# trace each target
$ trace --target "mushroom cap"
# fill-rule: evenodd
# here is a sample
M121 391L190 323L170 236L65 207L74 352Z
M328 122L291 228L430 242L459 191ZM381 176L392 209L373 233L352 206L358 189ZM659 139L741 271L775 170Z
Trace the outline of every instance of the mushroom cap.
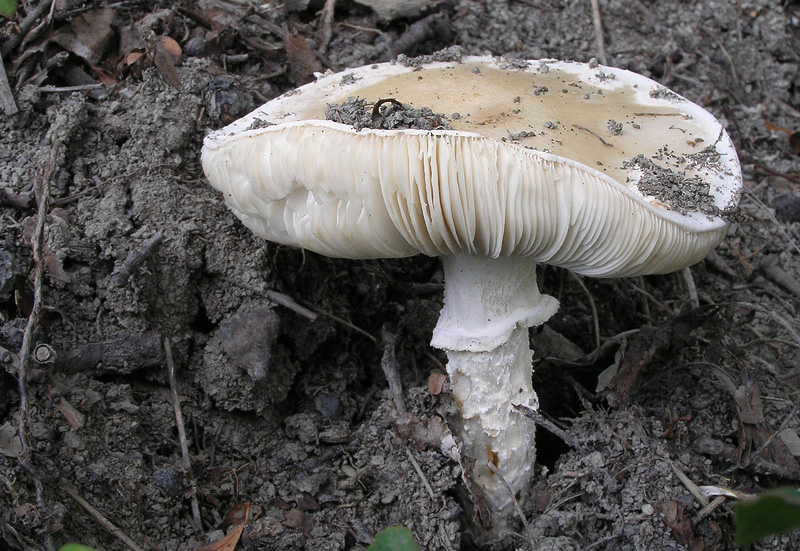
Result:
M395 63L372 65L329 75L269 102L234 123L205 137L202 164L211 185L223 192L228 206L257 235L275 242L299 246L333 257L366 258L461 254L495 257L518 255L593 276L614 277L674 271L699 261L724 237L728 224L719 214L737 203L743 181L734 146L719 122L704 109L647 78L625 70L581 63L544 60L514 63L491 57L466 57L460 60L411 66ZM389 97L416 108L427 107L447 115L451 129L368 129L325 120L325 107L355 97L374 103Z

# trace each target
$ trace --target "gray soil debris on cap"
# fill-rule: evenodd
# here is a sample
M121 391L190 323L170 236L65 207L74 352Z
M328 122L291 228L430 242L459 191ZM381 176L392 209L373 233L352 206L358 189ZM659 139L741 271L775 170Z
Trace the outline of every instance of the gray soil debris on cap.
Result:
M248 126L247 130L255 130L275 125L275 123L261 119L255 118L252 123Z
M374 103L370 103L363 99L351 97L347 101L340 104L328 104L325 109L325 116L327 120L352 126L357 131L364 128L389 130L406 129L433 130L452 130L447 115L433 112L430 108L424 107L417 109L393 99L382 99Z
M671 169L660 166L641 154L624 163L624 167L637 169L641 171L641 176L637 183L637 189L646 196L650 196L667 205L674 211L684 215L690 212L699 212L717 217L720 213L719 208L714 205L709 184L696 176L687 176Z
M429 55L424 55L416 57L409 57L401 54L397 58L397 62L404 66L409 67L420 68L424 65L436 62L460 62L464 54L462 48L458 46L452 46L445 49L441 50Z
M356 76L352 73L347 73L342 76L339 85L341 86L345 86L354 84L362 78Z
M649 94L651 98L668 100L673 102L684 101L679 95L672 91L666 88L658 88L660 89L651 90Z

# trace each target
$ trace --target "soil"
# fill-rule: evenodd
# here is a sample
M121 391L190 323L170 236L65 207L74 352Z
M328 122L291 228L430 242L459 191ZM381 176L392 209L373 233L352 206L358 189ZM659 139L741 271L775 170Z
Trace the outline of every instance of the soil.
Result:
M482 539L461 480L461 466L441 451L448 432L441 420L451 406L441 384L443 355L427 345L441 306L442 266L431 258L366 261L337 260L259 240L239 223L205 181L198 159L203 136L256 106L313 78L313 72L384 62L399 54L423 56L455 44L471 55L588 60L602 56L595 38L591 2L583 0L459 0L408 2L404 12L387 9L388 2L339 0L329 20L320 1L251 4L185 0L174 7L122 2L105 9L61 0L27 26L23 2L16 20L0 26L5 66L20 113L0 118L0 548L54 549L71 540L100 549L192 550L218 540L241 521L241 510L249 503L251 520L238 541L241 549L365 550L380 528L401 524L410 528L422 549L734 550L733 498L702 495L696 486L715 486L753 495L770 487L798 484L800 371L800 206L800 166L795 129L800 125L800 7L772 0L600 0L599 5L607 64L641 73L710 110L731 133L742 162L746 190L727 238L706 260L691 268L698 306L681 274L614 280L585 279L544 266L541 289L561 301L560 311L546 326L531 330L542 415L535 487L524 504L525 525L498 542ZM395 352L408 414L398 416L382 367L384 326L397 335ZM757 542L752 549L800 549L800 534L792 533ZM39 263L32 261L42 195L49 200ZM152 31L166 40L141 40ZM183 59L169 58L176 44Z

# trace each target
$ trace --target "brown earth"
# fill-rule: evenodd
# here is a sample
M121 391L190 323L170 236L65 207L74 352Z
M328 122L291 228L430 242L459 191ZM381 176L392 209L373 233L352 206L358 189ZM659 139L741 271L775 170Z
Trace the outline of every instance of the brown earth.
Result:
M203 135L312 77L313 72L387 61L397 54L419 55L457 44L468 54L586 60L600 56L589 0L433 0L403 2L404 13L377 12L359 2L339 0L329 20L320 1L252 4L206 0L178 4L120 3L104 9L66 0L25 21L34 4L0 27L4 62L19 113L0 116L0 540L0 549L54 549L71 540L102 549L196 549L219 539L240 518L228 513L250 503L252 519L238 545L243 549L365 549L383 526L409 526L423 550L476 549L475 528L460 482L460 468L438 450L447 398L428 389L429 374L441 371L442 354L427 345L441 305L442 270L436 259L338 261L256 239L239 224L204 180L198 158ZM717 486L747 493L798 483L800 376L800 195L798 61L799 5L788 1L599 1L607 64L645 74L708 109L723 122L738 147L746 184L738 220L716 252L691 270L700 306L693 309L681 274L617 280L577 279L561 269L543 268L542 289L561 301L560 314L530 334L536 351L535 382L544 414L567 432L560 437L540 427L536 487L524 510L528 526L485 549L622 550L734 550L733 499L702 496L695 486ZM396 358L410 415L398 420L381 367L383 326L397 334ZM792 533L752 545L754 549L799 549L800 536ZM611 365L618 371L602 391L597 382ZM37 224L43 206L47 211L40 242Z

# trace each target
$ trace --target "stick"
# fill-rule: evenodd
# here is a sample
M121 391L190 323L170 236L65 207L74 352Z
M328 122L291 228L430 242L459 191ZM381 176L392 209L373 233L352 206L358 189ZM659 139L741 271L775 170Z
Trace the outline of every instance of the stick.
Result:
M385 325L382 330L382 334L384 345L384 351L381 362L381 366L388 382L392 399L398 414L403 415L407 413L407 409L404 403L403 396L402 382L398 372L395 354L395 347L397 336L387 330Z
M601 344L598 313L594 299L592 295L580 276L570 271L570 273L582 288L589 300L590 306L592 311L594 332L595 332L595 342L596 350L600 350Z
M335 10L336 0L326 0L322 12L322 19L323 23L320 44L317 50L319 54L325 54L333 34L332 25Z
M164 349L175 418L176 422L181 450L183 469L186 475L191 491L191 506L193 519L198 530L202 530L202 523L197 496L197 486L191 464L185 430L174 373L174 364L171 349L168 338L164 337L162 341Z
M99 524L133 551L144 551L123 532L96 509L82 498L75 489L63 483L61 488L75 501L91 515Z
M568 433L543 416L540 412L523 405L514 405L515 409L554 435L558 437L569 446L579 451L585 451L585 447Z
M43 306L42 290L45 266L43 258L45 226L49 206L51 177L56 168L56 160L61 150L60 144L53 144L47 167L42 177L38 203L36 227L32 242L34 265L34 293L33 304L23 334L23 340L19 355L18 374L18 387L20 396L19 417L19 435L22 446L22 451L19 457L19 464L32 476L36 494L36 502L42 514L46 514L43 484L35 473L30 461L33 451L27 432L29 414L27 381L33 343L33 332L39 323ZM53 549L52 540L48 530L44 537L44 547L49 550Z
M419 464L410 449L406 447L406 452L409 459L427 491L432 500L436 500L435 494L432 488L426 478Z
M591 0L592 7L592 11L595 34L597 53L597 57L601 64L607 65L607 60L605 48L601 15L599 5L599 0Z
M526 535L530 534L530 526L520 506L512 489L502 475L491 461L487 461L486 465L493 474L495 475L511 496L512 502L517 514L521 520L524 527Z
M19 31L7 39L0 51L0 57L5 58L11 53L11 51L19 45L34 25L45 12L49 12L53 4L53 0L45 0L36 6L19 25Z
M296 313L305 317L312 321L316 321L318 314L298 304L289 296L279 292L271 290L266 290L265 295L271 300L295 312Z
M0 59L0 104L2 104L4 110L8 117L15 115L19 111L12 93L5 69L2 59Z
M681 275L687 288L689 296L690 302L692 308L700 308L699 299L697 291L690 268L688 266L681 271Z
M163 230L159 229L153 236L143 242L137 247L130 251L122 265L111 274L109 282L112 287L122 288L126 285L133 271L141 265L154 251L157 245L162 241L164 236Z

